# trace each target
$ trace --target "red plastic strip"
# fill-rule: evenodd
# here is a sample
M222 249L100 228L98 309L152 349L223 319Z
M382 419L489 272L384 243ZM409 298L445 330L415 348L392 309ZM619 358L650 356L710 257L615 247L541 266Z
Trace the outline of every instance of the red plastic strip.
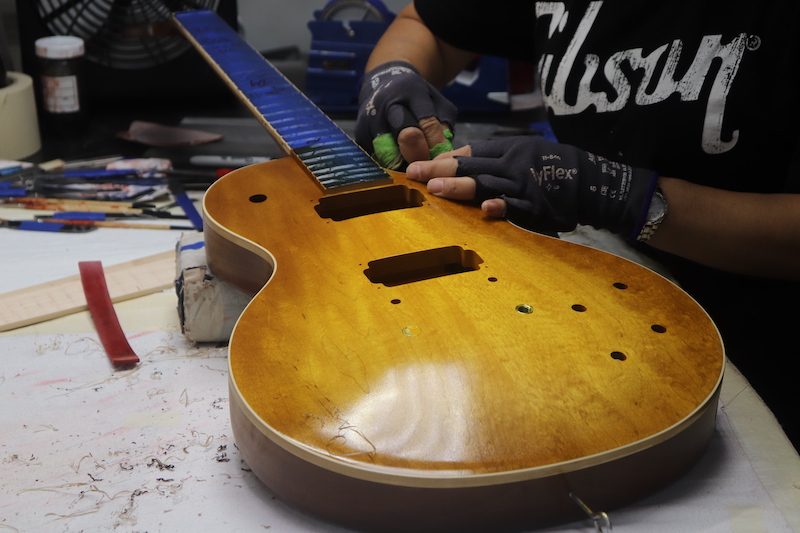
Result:
M128 366L136 364L140 361L130 346L121 328L109 294L104 273L101 262L97 261L79 262L79 269L84 292L91 315L101 341L111 362L116 366Z

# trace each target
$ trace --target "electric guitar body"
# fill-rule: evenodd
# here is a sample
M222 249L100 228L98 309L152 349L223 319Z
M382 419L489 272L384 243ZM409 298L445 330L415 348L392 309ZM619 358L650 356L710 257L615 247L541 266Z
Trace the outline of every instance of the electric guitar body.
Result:
M287 158L246 167L227 175L210 187L204 199L205 240L210 267L218 275L255 296L234 328L229 349L231 417L236 443L254 473L279 496L301 510L330 521L363 530L453 532L518 530L586 516L577 501L601 512L644 497L685 473L701 456L714 429L718 396L724 367L724 352L715 326L695 301L668 280L634 263L603 252L521 230L506 222L485 219L476 208L426 195L425 187L386 171L362 181L336 183L337 170L320 178L315 168L327 148L313 154L287 142ZM219 30L204 12L200 21L177 16L186 33L218 64ZM225 72L237 90L248 84L238 74ZM244 91L244 101L263 114L257 97ZM223 31L223 53L229 53L233 37Z

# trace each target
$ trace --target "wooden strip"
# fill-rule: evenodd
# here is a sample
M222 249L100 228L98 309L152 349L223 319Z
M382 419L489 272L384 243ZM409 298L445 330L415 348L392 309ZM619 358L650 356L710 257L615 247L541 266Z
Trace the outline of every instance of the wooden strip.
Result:
M79 268L82 285L87 303L96 329L102 344L111 362L116 366L129 366L138 363L139 359L129 344L121 327L110 297L101 261L79 262Z
M2 294L0 294L0 331L5 331L45 321L88 309L81 283L80 274ZM112 302L118 302L165 290L174 286L175 272L175 251L170 251L108 267L104 271Z

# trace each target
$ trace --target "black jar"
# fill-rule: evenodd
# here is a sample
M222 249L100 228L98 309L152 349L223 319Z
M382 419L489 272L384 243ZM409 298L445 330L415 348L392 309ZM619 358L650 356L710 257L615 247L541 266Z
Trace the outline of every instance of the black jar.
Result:
M72 36L52 36L38 39L34 44L39 63L40 85L41 89L40 102L40 113L43 135L58 138L66 138L83 133L86 129L87 119L81 82L81 69L84 52L84 43L81 38Z

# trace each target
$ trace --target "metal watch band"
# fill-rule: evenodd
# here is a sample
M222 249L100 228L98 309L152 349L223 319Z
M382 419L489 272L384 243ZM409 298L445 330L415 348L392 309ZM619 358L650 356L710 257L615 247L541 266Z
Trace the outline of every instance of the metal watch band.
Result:
M655 233L666 216L668 211L668 205L666 199L661 190L660 186L657 185L653 194L653 200L651 200L651 207L648 213L647 219L639 235L636 240L641 243L647 242ZM653 212L654 203L662 205L662 208Z

